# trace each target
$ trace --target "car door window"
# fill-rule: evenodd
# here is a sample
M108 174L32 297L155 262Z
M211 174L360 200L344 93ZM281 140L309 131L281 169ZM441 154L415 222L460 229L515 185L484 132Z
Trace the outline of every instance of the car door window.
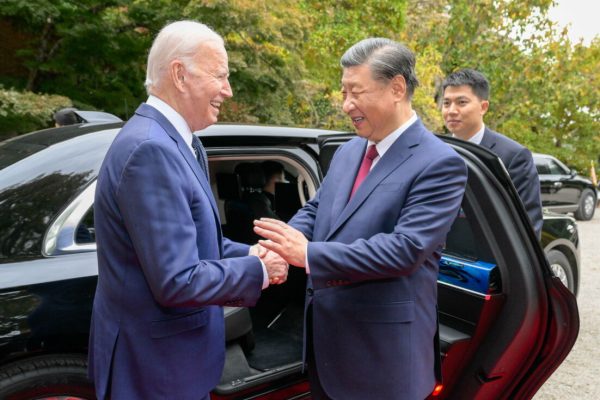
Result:
M77 226L75 233L75 244L88 244L96 242L95 238L94 217L93 207L88 211Z
M555 162L551 160L550 159L548 165L550 170L550 174L560 175L564 175L567 174L567 171L566 171L559 165Z
M535 164L536 166L537 171L539 175L548 175L552 173L550 167L549 163L545 160L536 160Z

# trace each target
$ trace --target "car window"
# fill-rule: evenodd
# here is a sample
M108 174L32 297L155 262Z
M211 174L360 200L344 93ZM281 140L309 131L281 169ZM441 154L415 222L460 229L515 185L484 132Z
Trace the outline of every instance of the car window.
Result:
M561 175L567 174L567 170L566 172L559 164L552 160L549 160L549 163L548 163L550 171L550 174Z
M77 227L75 234L75 243L80 244L88 244L96 242L95 238L94 217L93 206L85 215L80 222Z
M541 159L535 159L535 164L538 174L543 175L548 175L552 173L550 167L549 162L548 164L547 160Z

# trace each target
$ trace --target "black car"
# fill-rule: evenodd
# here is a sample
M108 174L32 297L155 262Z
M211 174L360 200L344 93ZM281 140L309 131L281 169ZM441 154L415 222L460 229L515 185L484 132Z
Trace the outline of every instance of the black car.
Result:
M470 173L461 211L449 235L441 262L438 286L442 365L444 379L430 398L531 398L568 354L578 335L579 319L575 296L579 280L578 230L573 218L560 215L546 217L541 247L514 188L499 159L490 152L472 144L444 137L464 159ZM121 123L72 126L36 132L0 143L0 399L94 398L93 389L86 377L86 357L91 310L97 279L97 266L93 216L93 200L99 166ZM256 240L250 225L263 212L252 205L251 197L261 190L265 178L258 165L268 159L283 164L286 181L277 184L271 210L285 221L317 190L336 148L354 135L348 133L294 128L228 125L215 125L200 134L209 156L211 184L220 210L224 233L233 239L251 243ZM227 339L226 363L220 385L214 390L213 399L310 399L306 375L302 373L303 304L306 278L304 271L292 267L287 284L268 288L254 308L225 308Z
M533 157L540 180L542 203L543 207L555 212L564 213L572 212L577 220L589 220L593 217L597 203L597 191L592 181L578 174L576 170L569 168L557 159L549 155L533 153Z

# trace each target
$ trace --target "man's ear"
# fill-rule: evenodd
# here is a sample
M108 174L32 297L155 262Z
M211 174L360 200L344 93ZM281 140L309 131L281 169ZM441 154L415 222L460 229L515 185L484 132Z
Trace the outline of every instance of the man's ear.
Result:
M180 91L185 91L185 68L182 62L178 60L173 60L169 65L169 76L175 88Z
M397 100L403 100L406 98L407 92L407 87L406 82L403 76L401 75L396 75L391 81L391 83L392 93Z
M489 107L489 101L487 100L482 100L481 103L481 115L483 116L488 111Z

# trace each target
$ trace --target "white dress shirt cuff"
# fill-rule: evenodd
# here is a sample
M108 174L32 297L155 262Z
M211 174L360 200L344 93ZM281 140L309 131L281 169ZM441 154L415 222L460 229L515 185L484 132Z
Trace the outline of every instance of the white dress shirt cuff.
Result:
M310 270L308 260L308 245L307 243L305 254L305 270L306 274L310 274Z
M262 288L263 290L267 288L269 285L269 279L266 267L262 260L259 257L259 261L261 262L262 269L263 271L263 281Z
M263 290L267 288L269 285L269 279L267 270L265 265L260 257L258 257L261 264L262 269L263 273L263 281L262 288ZM253 246L251 246L249 250L249 255L251 255L250 253L252 249Z

